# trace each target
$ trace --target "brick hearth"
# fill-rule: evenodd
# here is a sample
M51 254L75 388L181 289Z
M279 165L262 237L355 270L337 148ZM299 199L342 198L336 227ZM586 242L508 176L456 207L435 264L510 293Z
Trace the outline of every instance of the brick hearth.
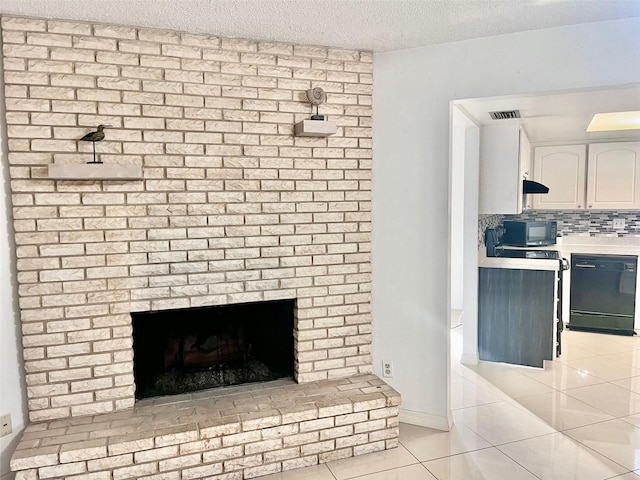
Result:
M240 480L391 448L397 446L399 394L373 375L340 380L328 380L299 385L289 381L279 381L240 387L232 387L138 402L134 409L121 412L34 424L28 428L12 459L12 470L19 470L17 480L55 478L81 479L92 478L115 478L211 479Z

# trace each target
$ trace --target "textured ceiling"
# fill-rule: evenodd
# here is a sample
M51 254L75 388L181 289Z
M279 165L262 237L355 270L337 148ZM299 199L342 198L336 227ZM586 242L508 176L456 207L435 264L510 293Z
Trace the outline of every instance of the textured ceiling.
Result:
M296 43L312 44L378 51L386 51L514 32L640 16L640 0L104 0L98 1L76 0L0 0L0 13L174 29L192 32Z

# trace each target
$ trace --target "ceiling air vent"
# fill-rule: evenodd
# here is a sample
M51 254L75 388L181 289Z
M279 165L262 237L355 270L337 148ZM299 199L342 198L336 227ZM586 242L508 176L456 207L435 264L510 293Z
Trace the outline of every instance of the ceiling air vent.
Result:
M521 118L519 110L513 110L509 111L503 111L489 112L490 115L492 119L497 120L513 119L517 118Z

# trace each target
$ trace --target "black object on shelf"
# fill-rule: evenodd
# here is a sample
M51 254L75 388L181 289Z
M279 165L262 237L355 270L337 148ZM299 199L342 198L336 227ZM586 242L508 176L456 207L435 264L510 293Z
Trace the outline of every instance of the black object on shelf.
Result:
M498 233L495 229L491 228L487 228L485 231L485 235L486 255L488 257L493 257L497 256L498 250L497 248L499 244Z

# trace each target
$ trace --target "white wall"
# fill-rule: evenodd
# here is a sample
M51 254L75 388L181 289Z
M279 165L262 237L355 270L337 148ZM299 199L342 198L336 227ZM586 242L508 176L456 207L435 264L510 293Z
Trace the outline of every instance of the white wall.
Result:
M393 360L395 377L389 381L403 396L403 409L411 412L405 419L446 428L449 411L448 389L449 339L448 316L449 308L448 209L449 196L450 102L456 99L610 86L638 82L640 78L640 18L525 32L401 51L376 54L374 65L374 103L373 264L374 366L379 374L381 358ZM471 319L465 314L465 325ZM465 232L465 242L471 237Z
M11 414L13 427L13 434L0 438L0 480L13 478L13 474L9 473L9 462L26 422L26 395L23 374L24 369L22 359L15 277L15 251L12 238L13 232L10 223L11 211L7 149L7 141L4 102L4 84L0 78L0 415Z

